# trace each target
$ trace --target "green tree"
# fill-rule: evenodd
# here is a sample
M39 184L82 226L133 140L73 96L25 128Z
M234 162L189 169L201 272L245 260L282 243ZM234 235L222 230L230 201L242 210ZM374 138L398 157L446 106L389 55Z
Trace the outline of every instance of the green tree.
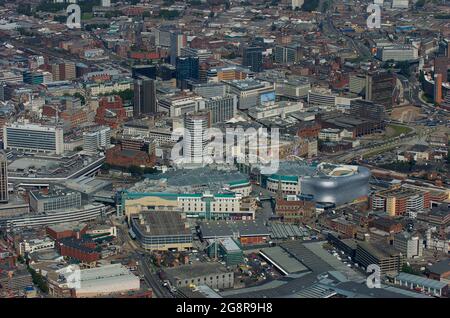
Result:
M82 105L85 105L85 98L81 93L77 92L72 96L78 98L79 98L81 102Z
M22 255L20 255L17 257L17 261L22 264L26 261L25 260Z
M176 19L179 15L179 11L175 10L170 10L162 9L164 10L160 10L159 17L166 20L171 20Z
M419 74L419 81L422 85L425 80L425 76L423 70L421 70Z
M417 8L421 8L425 5L426 1L427 0L419 0L415 3L415 7Z
M27 16L31 16L32 14L31 4L29 3L25 3L27 4L22 4L18 6L17 13L22 14Z
M411 74L410 65L408 61L402 61L397 63L397 67L400 69L400 73L407 77L409 77Z
M132 165L127 168L127 171L133 175L141 175L143 173L143 169L137 166L133 165Z
M111 93L106 94L102 94L102 96L106 96L117 95L121 97L123 102L128 101L132 101L134 96L134 91L131 89L126 89L128 90L118 91L114 91Z
M305 1L302 6L302 10L304 11L308 11L309 12L317 10L317 9L319 5L319 0L305 0Z
M46 281L43 276L38 273L33 269L29 266L27 268L32 277L33 284L35 284L42 292L47 293L48 293L48 285Z
M110 19L115 17L119 17L123 15L122 12L123 11L117 10L112 10L114 11L110 11L105 14L105 18Z
M422 272L413 269L412 266L409 265L405 263L402 266L401 272L402 272L414 275L420 275L421 273Z

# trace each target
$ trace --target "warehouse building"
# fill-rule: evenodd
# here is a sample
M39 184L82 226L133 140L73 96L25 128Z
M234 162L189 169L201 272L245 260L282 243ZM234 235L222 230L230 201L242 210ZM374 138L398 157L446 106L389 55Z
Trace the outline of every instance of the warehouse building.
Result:
M234 274L232 270L229 270L224 266L219 263L201 263L199 264L185 265L172 268L168 268L164 270L172 286L178 288L205 285L214 289L218 289L222 290L234 287Z
M139 277L130 272L128 269L120 264L113 264L89 269L79 270L79 284L70 283L73 278L74 269L70 268L65 268L60 271L60 277L64 277L63 282L58 282L52 281L52 284L50 284L51 294L57 290L66 289L71 289L73 290L71 294L75 297L80 298L110 296L116 294L140 290L140 281Z
M287 276L292 274L304 272L308 272L310 270L303 265L300 261L293 257L285 250L279 246L264 248L260 250L259 254L265 259L269 262L280 271L283 275Z
M264 244L268 242L270 238L270 231L262 220L240 221L241 220L231 221L220 220L222 221L209 221L200 223L198 230L199 235L202 240L228 238L238 238L241 245Z

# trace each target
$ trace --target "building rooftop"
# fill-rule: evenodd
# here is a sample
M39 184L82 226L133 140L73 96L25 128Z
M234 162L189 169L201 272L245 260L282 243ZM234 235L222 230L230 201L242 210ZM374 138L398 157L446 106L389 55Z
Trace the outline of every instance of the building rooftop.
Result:
M450 258L448 258L443 260L442 260L428 267L427 268L429 272L437 274L442 274L450 272Z
M240 247L238 245L232 238L228 237L227 238L219 239L220 243L223 247L228 253L233 252L237 252L241 251Z
M86 291L95 290L99 290L108 291L108 287L112 284L117 285L126 284L129 280L135 281L140 279L132 273L125 267L120 264L112 264L88 269L84 269L80 271L80 282L79 286L74 287L78 290ZM64 268L57 271L67 279L73 274L73 269Z
M426 145L418 144L416 144L412 146L408 151L413 152L425 152L429 150L429 147Z
M54 187L49 189L51 190L47 193L43 193L39 191L30 191L30 195L32 196L37 200L41 200L54 198L71 195L78 193L78 192L68 189L60 187Z
M189 235L191 232L188 226L184 217L179 212L175 211L143 211L137 216L133 216L132 219L135 225L139 228L143 235L150 236L179 235Z
M251 90L265 87L263 83L254 79L246 79L244 80L243 80L224 81L226 84L236 88L243 91Z
M270 232L269 230L262 220L240 221L242 220L232 221L227 221L221 220L219 221L208 221L200 223L200 227L203 238L207 239L209 238L232 237L236 234L241 237L250 236L269 236Z
M417 284L426 288L430 288L441 289L447 286L447 283L423 277L402 272L395 277L398 280L402 280L404 283L405 281L410 283Z
M195 277L216 274L224 274L230 272L226 267L219 263L195 263L197 264L184 265L172 268L168 268L164 270L167 275L174 278L181 280L189 279Z
M155 192L162 191L179 193L196 191L195 192L210 190L212 192L217 192L231 185L249 183L248 175L242 173L233 169L228 169L222 170L206 167L196 169L185 169L173 170L163 173L146 175L147 179L134 185L130 190L136 192Z
M444 203L437 206L434 206L431 208L430 215L435 216L442 217L442 218L447 216L448 215L450 211L450 207L449 204Z
M8 153L8 175L11 181L18 180L23 181L28 179L31 182L37 183L42 181L51 180L59 180L64 181L68 179L74 178L91 169L100 165L105 158L100 156L86 156L77 154L73 154L65 156L41 156L37 154L25 154L12 151Z
M372 243L366 242L357 242L358 246L360 246L365 250L379 259L382 259L396 256L400 254L401 254L401 252L389 245L377 242Z
M265 258L269 260L282 270L285 274L289 275L290 274L309 271L310 270L299 261L293 257L285 250L278 246L274 247L266 248L261 249L260 253Z
M82 239L68 238L64 238L59 240L60 244L62 245L71 247L81 251L87 254L89 254L97 253L98 252L94 249L86 246L83 244L93 243L95 242L89 239Z
M55 231L55 232L74 231L80 231L85 228L86 228L87 224L83 223L75 222L65 222L67 223L62 223L48 226L49 229Z

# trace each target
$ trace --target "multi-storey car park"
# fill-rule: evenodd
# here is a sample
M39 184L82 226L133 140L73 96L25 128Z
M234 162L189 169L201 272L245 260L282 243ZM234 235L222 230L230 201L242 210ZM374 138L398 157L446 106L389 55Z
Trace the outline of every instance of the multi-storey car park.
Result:
M58 156L54 155L43 155L27 153L20 153L12 151L7 154L8 160L8 177L9 181L18 185L29 185L44 184L62 182L82 176L92 175L99 170L105 159L105 156L97 155L87 156L76 153Z

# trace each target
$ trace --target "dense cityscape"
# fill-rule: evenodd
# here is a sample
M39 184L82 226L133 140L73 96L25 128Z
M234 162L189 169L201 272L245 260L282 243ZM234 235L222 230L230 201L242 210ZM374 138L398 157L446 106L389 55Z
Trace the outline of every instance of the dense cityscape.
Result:
M0 0L0 298L131 298L214 299L331 298L450 298L450 5L444 0L199 0ZM232 309L239 312L272 311L271 304L246 304Z

